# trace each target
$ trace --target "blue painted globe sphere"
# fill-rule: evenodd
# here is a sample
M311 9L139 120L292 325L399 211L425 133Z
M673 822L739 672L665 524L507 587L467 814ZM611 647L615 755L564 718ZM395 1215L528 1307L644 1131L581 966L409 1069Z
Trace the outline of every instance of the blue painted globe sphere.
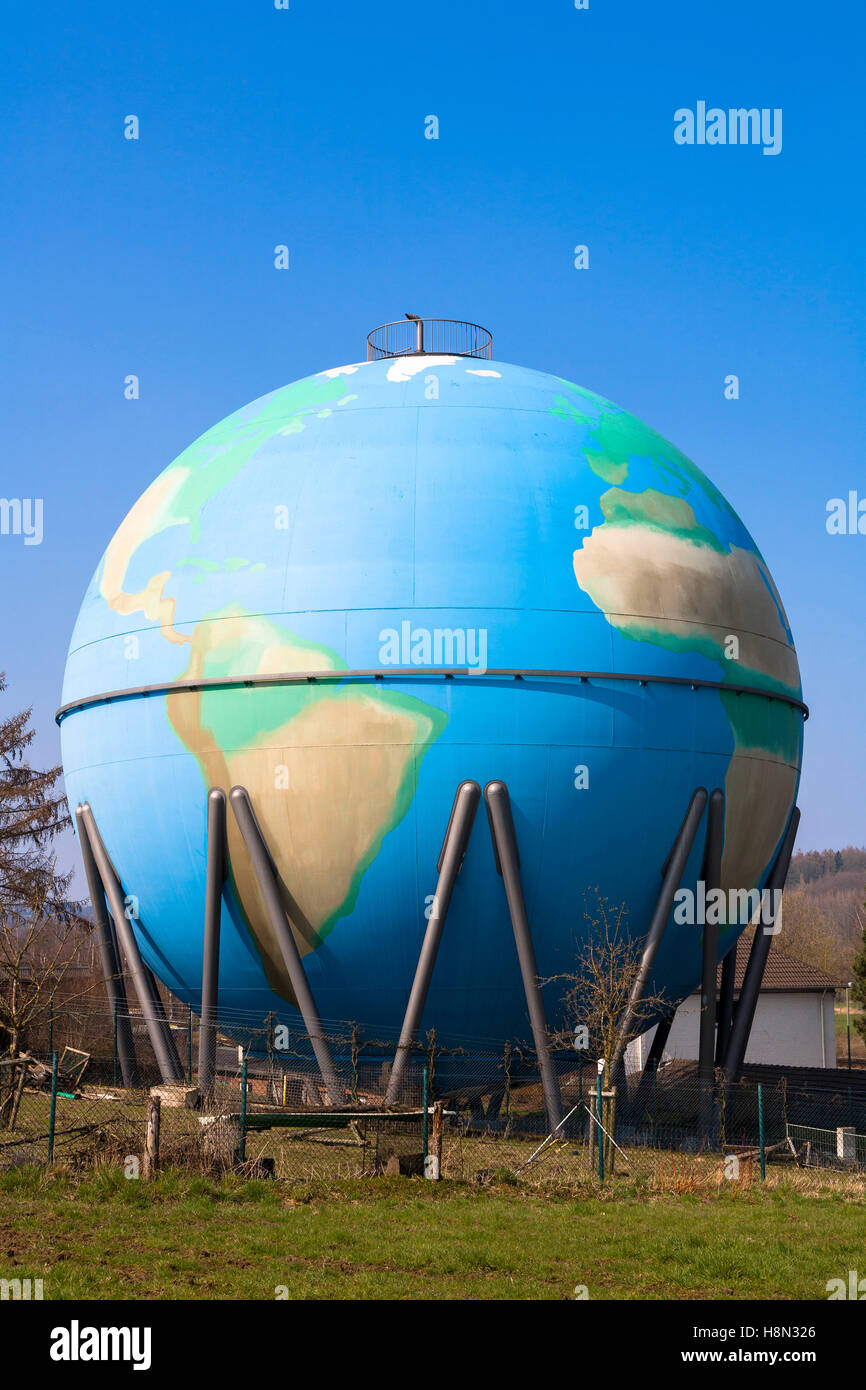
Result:
M69 802L89 802L124 889L138 905L133 924L146 963L182 1001L200 1004L208 788L246 786L279 871L295 939L323 1019L356 1020L384 1037L399 1029L436 885L436 865L456 787L465 779L504 781L511 796L527 910L542 978L570 973L601 901L619 912L636 939L645 933L660 886L660 871L696 786L725 790L723 886L761 886L794 806L803 744L799 673L788 622L770 573L746 528L717 488L676 448L621 408L561 378L494 361L426 355L355 364L324 371L261 397L207 431L160 474L129 512L105 551L82 604L69 651L60 721ZM504 893L483 812L477 817L451 905L423 1021L444 1039L527 1037L527 1011ZM290 982L232 814L220 967L220 1009L227 1014L299 1022ZM700 979L701 929L670 921L649 987L675 1004ZM560 1020L562 983L544 990L550 1022ZM703 835L699 834L682 882L697 883ZM722 953L733 945L739 926L722 932Z

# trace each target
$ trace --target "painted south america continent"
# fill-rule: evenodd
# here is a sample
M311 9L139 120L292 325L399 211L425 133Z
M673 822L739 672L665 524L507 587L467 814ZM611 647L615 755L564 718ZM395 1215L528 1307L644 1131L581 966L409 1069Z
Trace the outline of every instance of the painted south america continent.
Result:
M355 683L224 688L214 691L169 693L166 700L170 722L186 748L196 756L206 787L245 786L278 869L284 905L302 957L315 949L339 919L352 912L364 873L378 853L386 834L402 820L414 795L421 762L448 719L442 711L412 697ZM300 671L339 671L343 664L330 649L306 641L268 619L233 607L205 617L193 630L187 679ZM275 936L232 813L228 815L228 840L234 890L271 986L280 996L295 1002Z

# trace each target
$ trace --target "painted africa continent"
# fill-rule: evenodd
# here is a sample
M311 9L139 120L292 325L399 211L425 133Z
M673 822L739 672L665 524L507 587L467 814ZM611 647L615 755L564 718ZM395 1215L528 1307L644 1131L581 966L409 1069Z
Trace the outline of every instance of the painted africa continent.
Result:
M617 407L601 402L597 421L586 416L582 392L578 403L559 396L552 413L591 427L592 447L582 450L594 473L609 483L623 484L635 459L650 465L667 487L628 491L614 484L600 496L603 520L572 555L576 581L624 638L679 652L695 652L718 664L720 682L761 688L798 699L800 694L796 660L781 600L760 553L720 539L714 530L700 523L686 496L696 485L714 508L722 535L736 515L717 491L688 460L653 431ZM800 714L787 703L742 701L733 690L720 696L734 737L734 747L725 781L726 805L723 881L726 886L754 886L774 846L778 825L796 790Z

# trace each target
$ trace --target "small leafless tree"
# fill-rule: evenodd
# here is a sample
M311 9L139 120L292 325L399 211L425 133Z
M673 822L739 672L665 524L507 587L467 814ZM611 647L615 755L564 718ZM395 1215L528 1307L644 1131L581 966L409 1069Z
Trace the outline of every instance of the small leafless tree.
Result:
M17 1055L28 1031L43 1021L51 1006L52 997L62 988L64 1005L91 992L96 981L89 971L81 970L82 980L77 986L73 979L81 967L82 947L86 946L90 929L89 924L74 916L57 918L42 901L36 900L11 911L0 905L0 1034L5 1035L7 1051L12 1056Z
M612 1081L611 1068L622 1025L640 967L644 943L629 933L627 907L623 904L614 907L595 889L585 893L585 918L588 930L576 954L574 970L552 978L565 985L564 1006L567 1025L554 1036L559 1045L575 1046L576 1037L592 1057L604 1060L603 1084L607 1089ZM662 993L646 993L634 1005L630 1023L622 1042L623 1049L670 1007Z
M602 1083L605 1092L610 1093L614 1079L612 1068L617 1047L623 1052L628 1043L645 1031L660 1015L669 1011L670 1006L662 993L646 993L633 1004L628 1025L621 1037L624 1022L640 967L643 948L642 940L631 935L628 928L628 913L625 904L611 905L596 889L586 891L584 917L587 928L576 954L573 971L561 974L543 982L565 984L564 1003L565 1025L552 1036L557 1046L577 1047L592 1058L603 1060ZM609 1094L603 1105L603 1125L612 1135L615 1115L614 1097ZM609 1139L604 1139L606 1171L613 1171L614 1151Z

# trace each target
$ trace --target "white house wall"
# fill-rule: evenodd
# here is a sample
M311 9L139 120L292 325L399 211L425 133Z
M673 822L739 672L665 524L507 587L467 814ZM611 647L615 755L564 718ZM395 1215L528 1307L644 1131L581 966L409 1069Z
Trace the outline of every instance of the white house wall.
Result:
M834 995L832 991L798 992L773 991L760 995L745 1059L746 1063L762 1063L793 1066L836 1067L836 1052L834 1013ZM700 996L696 994L687 998L677 1011L665 1049L665 1057L671 1059L698 1060ZM641 1069L646 1062L655 1032L653 1028L631 1043L627 1051L626 1066L629 1071Z

